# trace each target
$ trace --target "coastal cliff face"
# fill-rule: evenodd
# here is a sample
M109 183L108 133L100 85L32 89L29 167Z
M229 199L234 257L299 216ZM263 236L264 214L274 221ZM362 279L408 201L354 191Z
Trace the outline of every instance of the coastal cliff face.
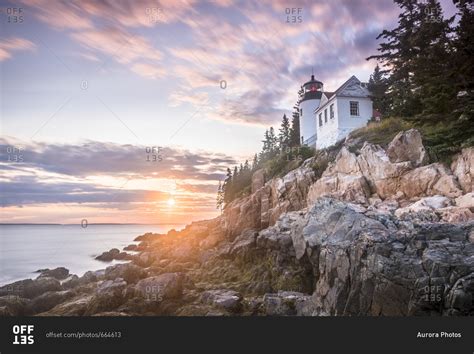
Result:
M386 149L367 143L360 147L349 139L335 151L317 155L283 177L266 181L264 170L257 171L252 178L252 194L229 203L222 215L214 219L192 223L180 232L172 230L167 235L145 234L136 239L141 243L126 248L130 253L112 250L101 255L102 260L120 259L131 261L78 277L61 268L43 272L37 279L20 281L0 288L0 313L4 315L175 315L375 315L392 316L427 315L474 315L474 148L464 149L453 161L449 168L439 163L430 164L418 130L410 130L398 134ZM317 168L332 160L321 174Z

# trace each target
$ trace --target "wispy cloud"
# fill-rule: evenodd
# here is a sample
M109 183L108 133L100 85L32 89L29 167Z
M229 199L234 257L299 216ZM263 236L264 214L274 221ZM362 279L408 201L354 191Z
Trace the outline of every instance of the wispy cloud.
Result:
M0 62L12 58L12 52L19 51L23 51L27 50L30 51L35 49L36 45L32 42L26 39L17 37L10 37L12 38L4 39L0 40Z

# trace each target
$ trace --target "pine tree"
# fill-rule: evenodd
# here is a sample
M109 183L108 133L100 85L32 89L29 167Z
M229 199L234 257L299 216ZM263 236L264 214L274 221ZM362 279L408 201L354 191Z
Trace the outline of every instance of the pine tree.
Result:
M270 127L268 134L269 150L270 154L273 155L275 151L277 151L278 138L276 137L275 132L273 127Z
M252 171L255 171L259 166L259 162L257 153L255 153L252 164Z
M401 9L398 22L398 27L390 31L384 30L376 39L382 38L386 40L380 44L379 50L382 54L372 56L367 59L375 58L391 70L387 90L391 100L390 113L397 116L430 119L430 113L449 110L450 97L453 95L453 91L446 79L446 70L449 54L449 41L450 25L454 19L444 20L439 2L435 0L430 0L423 2L412 0L394 0Z
M301 145L300 136L300 121L299 123L300 113L299 106L300 102L303 97L304 93L304 90L302 86L301 86L298 92L298 98L296 103L294 107L293 108L291 124L290 131L290 142L289 146L292 147L296 147Z
M281 151L290 146L290 124L289 120L286 116L286 114L284 114L282 120L281 126L279 130L279 134L278 138L279 142L279 147Z
M224 190L221 181L219 181L218 189L217 193L216 204L217 209L220 209L222 212L222 210L224 203Z
M230 168L227 168L226 178L225 179L222 188L224 195L224 203L226 204L233 200L233 190L232 186L233 178L232 172Z
M450 60L452 53L452 46L450 38L452 37L452 24L455 18L444 19L440 3L436 0L431 0L418 5L422 21L413 39L420 47L420 53L413 61L413 81L417 90L417 94L420 98L422 111L418 118L425 122L429 120L436 122L442 119L447 119L447 113L451 113L454 107L456 93L451 81L447 79L452 67Z
M454 50L454 60L450 63L452 70L451 76L456 94L456 112L459 117L469 123L473 126L474 114L474 7L471 0L453 0L458 10L459 21L455 29L455 39L453 44ZM471 141L474 138L471 134Z
M387 94L388 82L386 76L387 71L381 70L379 65L377 64L372 75L370 76L368 88L371 93L373 104L373 108L380 112L383 115L387 114L390 106L389 97Z

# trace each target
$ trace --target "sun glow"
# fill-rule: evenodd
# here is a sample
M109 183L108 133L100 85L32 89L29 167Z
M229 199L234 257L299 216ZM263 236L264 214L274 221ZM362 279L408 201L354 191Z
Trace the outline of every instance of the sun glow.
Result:
M176 203L174 198L169 198L167 202L168 206L172 207L172 206L176 205L174 204Z

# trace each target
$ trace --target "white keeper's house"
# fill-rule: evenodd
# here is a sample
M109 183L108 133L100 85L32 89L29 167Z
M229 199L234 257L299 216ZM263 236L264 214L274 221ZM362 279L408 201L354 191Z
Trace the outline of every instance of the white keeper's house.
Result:
M310 80L303 85L303 93L299 102L300 124L300 132L301 144L320 149L330 146L343 139L352 131L366 125L373 115L373 106L369 91L367 87L367 83L363 83L354 76L351 77L334 92L326 92L321 81L315 80L314 75L312 75Z

